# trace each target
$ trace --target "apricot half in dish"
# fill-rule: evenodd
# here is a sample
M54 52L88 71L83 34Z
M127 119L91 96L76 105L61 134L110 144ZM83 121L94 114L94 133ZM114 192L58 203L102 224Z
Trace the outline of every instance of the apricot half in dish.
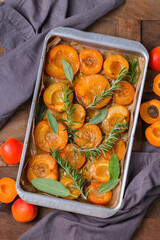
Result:
M49 122L46 120L42 120L44 121L41 121L36 125L34 134L35 140L36 145L42 150L46 152L50 152L50 149L53 147L55 149L57 148L62 149L65 147L68 141L68 134L66 129L65 131L65 126L60 122L58 122L58 134L55 134L50 127Z
M97 97L101 96L103 91L106 90L108 90L110 88L110 84L108 80L103 76L99 74L94 74L96 75L92 75L86 76L78 82L78 83L75 88L75 92L78 99L80 99L86 108L88 107L89 109L89 105L92 104L95 97L98 93L98 96ZM103 98L99 103L98 102L94 108L97 109L104 107L111 99L111 97L107 97L109 98Z
M66 197L67 199L71 199L71 200L76 198L81 194L79 190L77 189L76 188L74 184L74 182L71 178L67 177L63 177L60 181L70 192L72 194Z
M105 182L109 180L110 178L109 169L108 171L109 161L107 160L99 160L93 164L90 169L90 172L93 178L99 182Z
M110 132L114 125L120 122L125 124L128 125L129 117L129 113L128 109L124 106L120 105L113 105L115 106L111 106L108 110L108 113L106 117L102 122L102 126L103 128L106 132Z
M103 58L100 52L94 49L86 49L82 51L81 51L79 55L80 63L80 71L86 74L95 74L99 72L100 72L100 71L102 67L103 62Z
M119 85L120 85L119 90L115 90L114 94L113 95L114 102L121 105L128 105L133 101L135 93L134 87L129 83L127 82L120 82Z
M129 68L129 64L127 60L125 58L118 54L116 54L109 56L104 62L104 64L103 65L105 73L110 77L114 79L116 79L122 70L123 68L127 68L126 74L127 73Z
M29 182L36 178L48 178L56 180L58 180L58 165L54 158L48 154L39 154L34 156L29 160L27 168L27 178Z
M66 76L64 72L62 61L63 59L67 61L71 66L74 74L78 71L79 67L79 60L78 55L75 49L67 45L58 45L54 47L48 52L46 61L45 72L50 76L60 79L65 79L66 77Z
M64 93L67 87L67 85L63 83L56 83L58 82L51 84L45 91L43 95L43 97L44 101L48 108L49 108L55 111L60 112L65 111L64 98ZM70 97L72 99L73 99L73 95L71 92ZM70 91L70 89L67 90Z

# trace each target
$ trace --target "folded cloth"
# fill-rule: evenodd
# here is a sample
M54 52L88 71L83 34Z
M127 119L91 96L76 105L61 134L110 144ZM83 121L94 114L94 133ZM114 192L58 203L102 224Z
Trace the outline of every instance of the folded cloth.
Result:
M37 74L43 42L46 35L51 29L60 26L68 26L79 29L84 29L94 22L97 19L104 15L124 2L124 0L48 0L5 0L5 3L0 3L0 45L6 48L6 54L0 58L0 88L1 92L0 97L0 129L19 106L23 103L32 95Z
M103 219L77 214L56 210L54 210L49 214L41 220L33 227L23 234L18 240L26 240L30 239L35 240L66 240L64 239L78 240L129 240L137 228L140 224L145 214L147 209L150 204L160 193L160 158L159 149L154 149L155 153L151 152L137 153L136 152L132 153L129 176L129 183L126 189L125 193L122 207L120 211L115 215L107 219Z

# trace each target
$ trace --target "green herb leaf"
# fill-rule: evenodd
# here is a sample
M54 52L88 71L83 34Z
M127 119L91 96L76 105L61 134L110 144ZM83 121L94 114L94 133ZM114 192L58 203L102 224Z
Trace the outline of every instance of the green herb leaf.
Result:
M43 97L42 95L41 95L38 103L36 109L35 120L37 125L40 121L41 121L43 117L45 112L47 109L47 107L44 102Z
M112 179L102 184L99 188L98 192L101 193L105 193L113 189L120 181L120 179L118 178L116 179Z
M101 112L94 116L90 119L89 124L98 124L102 122L105 118L108 112L108 109L102 111Z
M109 162L109 167L110 179L117 179L119 176L120 170L119 161L117 156L114 152L114 155L113 153Z
M65 197L70 195L70 192L64 185L57 181L52 179L42 178L37 178L32 180L32 185L39 190L52 195L58 196Z
M50 126L53 132L57 134L58 134L58 125L57 121L53 115L49 112L47 114L47 118Z
M74 76L73 70L71 66L67 61L63 59L62 61L64 72L66 76L67 79L72 83Z

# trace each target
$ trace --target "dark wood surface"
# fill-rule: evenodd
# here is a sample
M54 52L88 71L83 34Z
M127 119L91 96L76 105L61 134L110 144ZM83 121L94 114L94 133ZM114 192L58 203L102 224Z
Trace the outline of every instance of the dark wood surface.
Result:
M148 51L157 46L160 46L160 1L156 0L147 0L143 1L137 0L127 0L124 5L105 16L100 19L87 29L88 31L100 33L136 40L142 42ZM30 228L44 216L51 211L51 209L40 207L38 217L33 222L27 223L19 223L14 220L11 213L11 204L6 204L0 203L0 240L15 240L25 231ZM151 205L148 210L142 223L133 236L131 240L156 240L160 239L160 197L158 197ZM19 108L5 126L0 132L0 145L7 139L10 137L15 137L23 142L27 123L31 100L30 100ZM0 177L10 177L16 180L18 166L7 166L0 158ZM139 131L137 131L134 144L134 151L143 151L144 136L141 119L138 120L138 127ZM151 70L148 70L144 93L143 97L152 91L152 85L154 77L157 73ZM0 55L2 56L5 51L1 46L0 49Z

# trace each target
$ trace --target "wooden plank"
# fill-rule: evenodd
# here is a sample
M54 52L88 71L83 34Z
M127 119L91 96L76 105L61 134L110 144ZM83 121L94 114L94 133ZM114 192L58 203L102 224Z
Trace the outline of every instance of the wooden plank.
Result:
M160 233L159 228L160 230L160 219L144 219L141 225L140 224L140 228L136 231L134 235L131 239L132 240L156 240L160 239Z
M125 4L116 9L111 12L102 18L103 19L107 20L122 19L128 19L147 20L160 20L160 1L154 0L147 0L143 1L137 0L125 0Z
M119 37L125 38L138 41L141 41L141 21L137 20L129 20L121 19L116 22L118 22L118 26L117 35Z
M85 30L88 31L96 33L106 34L107 35L116 36L116 29L117 21L113 20L99 20L97 21Z

